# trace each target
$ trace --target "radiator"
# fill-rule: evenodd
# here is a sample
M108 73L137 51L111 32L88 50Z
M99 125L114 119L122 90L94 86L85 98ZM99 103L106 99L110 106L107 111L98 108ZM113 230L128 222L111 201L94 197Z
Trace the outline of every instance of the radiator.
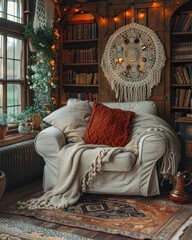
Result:
M6 146L0 148L0 170L2 170L6 175L6 190L8 190L21 186L25 184L41 178L43 174L44 162L43 158L39 155L36 152L34 148L34 141L32 140L28 140L26 141L17 143Z

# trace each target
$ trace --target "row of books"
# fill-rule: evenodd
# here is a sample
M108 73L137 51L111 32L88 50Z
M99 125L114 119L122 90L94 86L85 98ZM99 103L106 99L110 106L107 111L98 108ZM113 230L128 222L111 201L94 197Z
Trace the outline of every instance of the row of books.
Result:
M175 107L188 107L190 106L190 102L192 95L192 89L176 89L175 96Z
M68 102L66 101L70 98L76 98L82 100L97 101L98 101L98 93L94 93L90 92L89 93L81 92L63 92L62 101L63 102Z
M69 49L63 50L62 55L62 62L65 63L96 63L97 61L97 48L95 47L91 47L93 48L83 49Z
M70 69L65 72L64 73L64 83L67 84L77 84L82 85L80 84L84 85L84 84L86 85L91 84L95 85L98 84L98 74L97 72L93 73L88 73L82 72L84 73L78 73L75 71L71 69Z
M90 39L96 39L98 34L97 33L97 26L95 22L93 23L88 23L78 24L68 25L64 30L63 35L65 40L73 40Z
M192 59L192 41L187 41L189 42L177 42L172 44L173 48L172 49L172 60L183 60Z
M182 84L192 84L192 64L187 64L184 66L180 66L172 67L171 69L172 81L173 83Z
M187 12L189 13L184 13L176 16L173 25L172 30L173 28L173 32L187 32L192 31L192 12Z

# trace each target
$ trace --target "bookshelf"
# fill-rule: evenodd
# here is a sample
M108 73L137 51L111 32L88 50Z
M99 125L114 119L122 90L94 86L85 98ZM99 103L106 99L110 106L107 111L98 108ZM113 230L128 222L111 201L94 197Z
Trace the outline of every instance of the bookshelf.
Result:
M178 8L172 17L171 24L171 47L170 45L171 53L171 63L170 67L171 77L171 103L170 101L171 107L171 113L173 126L177 126L176 122L178 118L182 117L186 117L187 115L191 113L192 84L192 7L190 3L185 4Z
M62 101L61 105L65 105L67 100L70 98L78 98L82 100L89 100L91 101L98 100L99 85L98 68L98 29L97 24L92 14L86 13L79 13L77 12L70 17L64 29L63 28L61 63L62 61L62 69L61 73L62 85Z

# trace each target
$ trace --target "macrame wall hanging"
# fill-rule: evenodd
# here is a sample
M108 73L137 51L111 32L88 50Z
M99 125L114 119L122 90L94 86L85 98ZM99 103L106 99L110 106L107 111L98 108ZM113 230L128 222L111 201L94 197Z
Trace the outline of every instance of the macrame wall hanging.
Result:
M46 26L52 27L54 15L54 2L51 0L36 0L35 11L34 20L33 25L35 30L36 29L40 27Z
M137 101L146 100L151 94L152 89L154 86L159 84L161 76L161 72L164 66L166 58L164 48L156 33L147 27L133 22L124 26L120 28L115 32L111 35L106 45L104 53L102 59L101 64L104 74L112 88L115 91L116 97L120 101Z

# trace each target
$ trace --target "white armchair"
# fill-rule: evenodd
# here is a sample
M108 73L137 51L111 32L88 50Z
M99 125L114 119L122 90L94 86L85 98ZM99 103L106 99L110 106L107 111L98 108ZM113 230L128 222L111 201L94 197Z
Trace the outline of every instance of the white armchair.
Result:
M154 126L149 124L145 126L145 118L149 119L156 115L156 107L153 101L144 101L140 102L119 103L115 102L102 103L109 108L118 108L127 111L132 111L136 113L133 123L132 133L129 142L137 138L138 146L138 153L136 154L127 151L116 154L109 162L103 163L100 170L96 175L91 183L86 187L86 192L97 193L103 193L129 195L151 196L160 194L159 185L160 171L171 171L172 174L176 173L180 157L179 142L174 132L167 123L157 117L154 117L155 121ZM51 120L63 117L62 122L70 118L70 116L62 115L62 111L64 111L67 106L55 111L52 116L45 119L43 119L53 125L45 129L38 134L35 140L35 150L43 157L45 162L43 182L44 191L50 190L56 184L58 173L58 154L62 147L68 144L68 138L72 131L67 128L61 130L59 123ZM81 156L82 160L92 158L92 149L87 149ZM171 162L171 167L166 161L170 163L170 159L169 150L175 158ZM85 123L85 130L89 120L86 114ZM139 124L138 120L139 116L144 116L142 123L142 117ZM170 147L170 138L172 138L172 144ZM88 103L91 108L92 104ZM159 167L157 167L157 163L159 163ZM74 101L72 106L75 106ZM91 116L91 111L88 115Z

